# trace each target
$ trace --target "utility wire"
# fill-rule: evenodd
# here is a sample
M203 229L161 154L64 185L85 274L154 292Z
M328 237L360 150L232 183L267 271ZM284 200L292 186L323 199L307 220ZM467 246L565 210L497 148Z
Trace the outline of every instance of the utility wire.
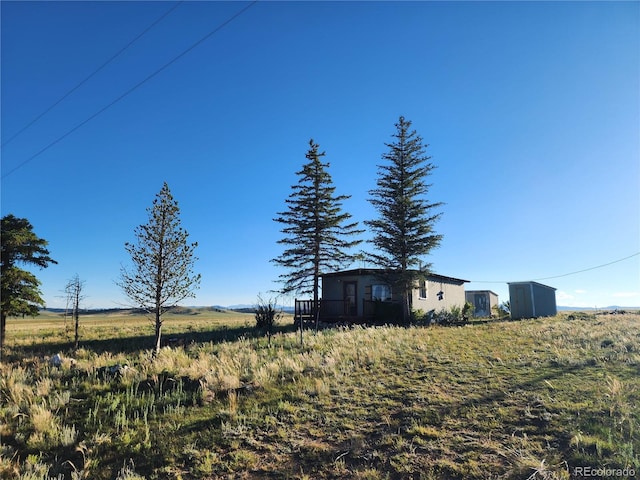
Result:
M98 73L133 44L167 16L181 4L185 0L180 0L138 35L108 59L100 66L62 96L50 106L19 130L7 140L3 142L0 146L1 149L34 124L60 103Z
M533 279L532 281L537 281L546 280L564 277L573 275L601 268L617 263L627 260L636 256L640 255L640 251L626 257L622 258L603 264L595 266L572 272L558 275L540 278ZM480 281L472 280L469 282L478 283L512 283L509 281Z
M218 26L168 62L142 80L83 121L56 139L51 142L36 153L22 162L5 174L0 177L4 179L73 133L127 96L141 86L171 65L212 36L241 15L258 2L258 0L254 0L226 20Z

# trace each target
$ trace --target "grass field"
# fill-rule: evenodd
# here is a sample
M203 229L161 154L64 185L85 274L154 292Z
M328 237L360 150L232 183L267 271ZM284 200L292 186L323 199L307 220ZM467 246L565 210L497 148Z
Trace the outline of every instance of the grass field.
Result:
M7 328L7 352L0 377L0 479L212 479L216 478L401 479L547 479L592 478L595 471L616 479L640 473L640 314L613 315L563 314L552 318L512 322L477 322L463 327L361 328L306 333L303 346L287 320L270 342L254 332L252 315L195 310L167 315L164 332L173 344L151 359L152 327L145 317L134 315L100 315L81 318L81 349L71 351L71 323L66 333L61 317L49 314L33 319L10 319ZM49 365L49 357L60 352L63 362L59 368Z

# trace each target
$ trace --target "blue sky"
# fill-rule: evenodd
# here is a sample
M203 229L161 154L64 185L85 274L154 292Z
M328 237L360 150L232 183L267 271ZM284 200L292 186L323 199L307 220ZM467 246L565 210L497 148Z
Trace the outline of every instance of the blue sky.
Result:
M472 280L466 289L489 289L508 299L507 281L542 279L602 265L640 252L640 4L636 2L339 2L259 2L109 108L37 156L33 156L122 95L249 4L242 2L183 2L109 64L29 128L2 147L1 212L29 219L59 264L37 272L48 307L63 306L61 290L76 272L85 281L86 307L115 307L128 303L114 283L128 259L124 247L138 225L146 222L146 209L166 180L181 208L183 225L198 244L196 270L202 274L201 289L185 303L199 305L254 303L258 294L277 288L278 268L269 261L281 253L279 225L272 220L284 206L312 137L325 152L338 193L353 196L343 206L358 222L375 217L367 192L375 186L376 172L399 115L404 115L423 138L435 165L429 201L446 203L435 231L444 235L442 245L427 258L436 273ZM3 144L176 4L171 2L1 2L1 131ZM605 267L540 282L556 287L558 304L575 306L640 305L640 255Z

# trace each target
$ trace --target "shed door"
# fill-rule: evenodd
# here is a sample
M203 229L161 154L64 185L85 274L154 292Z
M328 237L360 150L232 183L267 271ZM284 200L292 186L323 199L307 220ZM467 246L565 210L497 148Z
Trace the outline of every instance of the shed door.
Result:
M343 283L343 297L345 305L345 314L351 316L357 316L357 281L348 281Z
M488 304L488 298L487 300L488 295L484 293L475 293L474 296L474 304L475 316L480 317L485 317L490 315Z

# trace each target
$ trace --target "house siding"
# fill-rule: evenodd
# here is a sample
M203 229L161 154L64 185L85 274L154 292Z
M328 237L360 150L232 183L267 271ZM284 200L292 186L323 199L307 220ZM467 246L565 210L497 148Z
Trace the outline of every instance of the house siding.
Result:
M330 301L342 301L344 296L344 284L348 282L356 282L357 308L357 316L362 316L364 312L364 304L373 300L373 285L387 285L381 274L369 269L357 270L327 274L322 277L322 299ZM454 306L462 307L465 303L464 280L435 275L431 275L426 278L427 298L421 298L420 286L418 282L412 292L412 306L414 310L421 310L425 312L433 310L439 311L443 309L448 309ZM393 302L401 302L401 296L397 289L391 288ZM436 294L443 292L441 298Z
M371 286L382 282L372 275L363 275L352 274L341 276L324 276L322 280L322 300L339 301L343 300L344 290L344 284L348 282L356 282L356 298L357 316L362 316L364 301L372 299L371 294Z
M465 295L463 281L458 282L451 280L443 280L435 278L427 277L426 283L427 285L427 298L420 298L420 288L413 289L413 309L425 312L433 310L439 311L444 309L447 310L454 306L461 307L465 305ZM441 297L437 294L442 291Z

